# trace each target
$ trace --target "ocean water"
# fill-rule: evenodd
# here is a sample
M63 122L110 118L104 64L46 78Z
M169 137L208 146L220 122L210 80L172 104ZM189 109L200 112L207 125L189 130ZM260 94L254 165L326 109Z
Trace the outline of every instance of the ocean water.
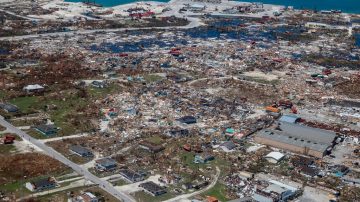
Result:
M360 13L360 0L241 0L239 1L254 2L262 2L267 4L284 5L289 6L293 6L298 9L305 9L328 10L342 10L343 12L354 13ZM95 0L95 2L104 6L108 7L135 2L137 0ZM70 2L81 2L84 0L64 0ZM154 0L161 2L168 2L168 0Z
M105 7L111 7L119 5L131 3L139 1L148 1L146 0L95 0L95 3L100 4ZM65 2L84 2L84 0L65 0ZM150 0L152 1L163 2L167 2L170 0ZM94 2L94 0L90 0L90 2Z
M355 46L359 47L360 49L360 34L356 34L354 35L355 37Z

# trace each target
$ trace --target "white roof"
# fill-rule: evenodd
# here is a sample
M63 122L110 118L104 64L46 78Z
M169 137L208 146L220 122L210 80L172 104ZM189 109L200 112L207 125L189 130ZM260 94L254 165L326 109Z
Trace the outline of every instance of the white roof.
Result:
M269 180L270 183L274 184L289 190L293 191L293 192L298 190L297 188L283 183L275 180Z
M30 90L43 89L44 87L38 84L34 84L36 85L29 85L24 87L25 90Z
M83 193L91 198L91 199L96 198L96 196L89 192L87 192Z
M266 158L272 158L278 161L282 159L284 156L285 155L279 152L271 152L264 157Z

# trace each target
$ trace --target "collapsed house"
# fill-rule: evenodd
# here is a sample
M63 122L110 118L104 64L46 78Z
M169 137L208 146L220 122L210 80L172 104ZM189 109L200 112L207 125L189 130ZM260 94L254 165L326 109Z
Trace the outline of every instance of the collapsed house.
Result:
M155 144L151 142L147 141L143 141L139 143L139 147L145 150L150 152L151 153L157 153L165 149L162 145Z
M274 180L270 180L265 186L258 186L256 190L252 197L255 201L265 202L286 201L295 195L298 189L294 187L290 186Z

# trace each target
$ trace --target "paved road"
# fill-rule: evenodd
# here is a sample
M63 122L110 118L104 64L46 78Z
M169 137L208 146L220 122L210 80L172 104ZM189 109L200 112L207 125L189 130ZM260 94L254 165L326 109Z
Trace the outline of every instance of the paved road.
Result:
M84 178L94 183L99 185L100 189L101 188L121 201L128 202L135 202L135 199L133 198L129 195L125 193L119 191L114 188L111 183L108 182L94 175L87 170L82 168L78 165L69 160L59 153L50 147L49 147L40 141L34 138L22 131L18 129L17 128L6 121L0 115L0 125L2 125L12 132L27 140L44 151L44 153L48 155L70 167L76 172L79 174L84 176Z
M44 143L49 142L61 140L63 140L75 138L85 137L89 135L89 133L82 133L78 134L66 136L52 138L40 140L38 140Z

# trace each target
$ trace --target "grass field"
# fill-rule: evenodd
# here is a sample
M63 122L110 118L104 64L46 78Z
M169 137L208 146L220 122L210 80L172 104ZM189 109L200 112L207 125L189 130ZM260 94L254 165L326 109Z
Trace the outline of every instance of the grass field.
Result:
M90 100L88 99L81 98L77 95L71 92L65 92L63 99L55 99L47 98L46 96L40 97L33 96L29 97L20 97L10 100L10 102L18 107L22 113L31 113L37 111L43 111L45 106L50 104L58 106L55 110L47 111L55 125L62 129L58 132L58 136L64 136L73 134L81 132L87 129L87 124L82 124L74 125L70 120L71 116L75 118L79 115L78 111L85 107L89 104Z
M145 75L144 78L146 82L151 83L159 81L163 79L164 78L160 76L155 74L147 74L149 75Z
M1 190L6 193L13 193L18 197L25 196L31 194L31 193L27 188L26 190L25 185L26 181L25 180L21 180L13 183L3 184L5 185L0 185L0 190Z
M29 114L37 112L44 112L49 114L50 118L55 124L56 126L61 128L56 136L65 136L74 134L91 130L91 126L89 122L85 121L86 117L85 111L92 105L95 100L103 98L110 94L113 94L121 90L117 84L111 84L105 88L97 88L89 87L84 90L72 88L70 89L57 89L60 87L49 87L49 91L41 96L27 96L14 98L8 101L10 103L17 106L22 114ZM15 121L17 125L27 124L31 125L31 121L28 123L24 123L20 121ZM44 109L46 105L57 106L49 110ZM46 138L33 133L34 138Z
M230 199L226 198L226 189L225 185L219 183L218 182L215 186L206 192L202 194L202 195L206 197L207 196L211 196L215 197L219 200L223 202L227 201Z
M14 105L17 106L22 113L29 113L38 108L39 102L39 98L35 96L30 96L32 97L20 97L12 99L9 102Z
M143 191L139 191L132 194L137 202L158 202L166 200L174 197L175 195L171 193L168 192L168 193L158 196L155 197L151 195L146 193Z
M114 84L110 84L109 86L105 88L101 88L89 87L87 90L87 91L91 96L92 97L99 98L104 97L110 94L113 94L117 92L120 92L120 87L118 85Z
M121 186L129 184L125 181L126 180L120 179L118 180L117 180L111 183L115 186Z
M54 137L56 136L47 136L42 134L34 129L32 129L25 131L25 132L34 138L39 139L45 139Z
M146 140L155 144L159 144L163 143L163 139L159 136L156 135L151 137L146 138Z

